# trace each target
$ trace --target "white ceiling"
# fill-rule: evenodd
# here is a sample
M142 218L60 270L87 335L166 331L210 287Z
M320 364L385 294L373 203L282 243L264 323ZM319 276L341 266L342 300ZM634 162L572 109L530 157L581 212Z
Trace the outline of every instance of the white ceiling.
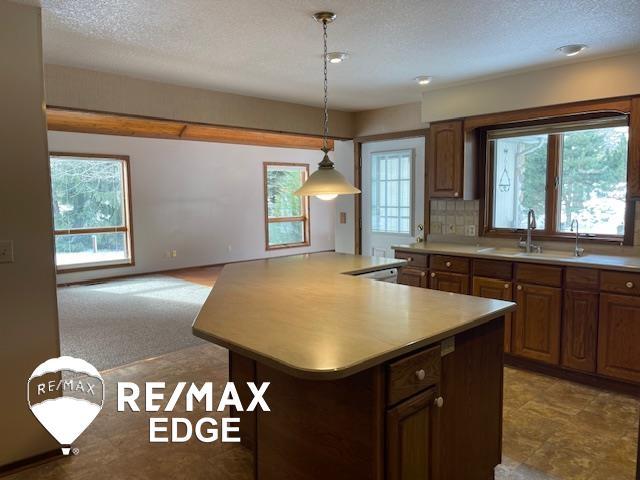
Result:
M310 14L327 8L339 14L336 22L329 26L329 51L348 51L352 58L340 65L329 65L330 107L347 110L361 110L419 101L421 89L412 80L418 74L434 75L431 89L478 78L640 49L640 0L225 0L43 0L45 62L124 74L159 81L319 106L322 92L322 30ZM555 47L570 43L586 43L591 47L583 54L570 59L555 54Z

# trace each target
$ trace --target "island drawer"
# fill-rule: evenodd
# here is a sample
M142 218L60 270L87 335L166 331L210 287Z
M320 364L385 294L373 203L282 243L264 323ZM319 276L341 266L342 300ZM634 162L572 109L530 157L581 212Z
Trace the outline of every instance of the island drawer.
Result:
M393 405L413 395L430 386L437 384L440 380L441 364L440 346L439 345L393 362L387 366L387 405Z
M634 295L640 294L640 274L629 273L625 272L607 271L602 271L600 278L600 287L602 291L625 294Z
M467 258L449 256L439 255L431 255L430 267L435 270L444 271L448 271L458 273L469 273L469 259Z
M522 263L518 263L516 269L516 281L518 282L557 287L561 287L562 283L562 268L560 267Z
M395 258L407 260L409 266L419 267L422 268L426 268L428 264L428 254L415 253L406 251L401 251L395 250Z

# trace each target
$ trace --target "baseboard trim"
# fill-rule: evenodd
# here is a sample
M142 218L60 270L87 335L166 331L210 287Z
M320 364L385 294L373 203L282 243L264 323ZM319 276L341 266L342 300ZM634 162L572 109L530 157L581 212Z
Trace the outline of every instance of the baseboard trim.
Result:
M35 466L50 462L63 456L60 448L56 449L18 461L0 467L0 477L5 477Z
M550 365L505 353L504 360L505 365L525 370L528 370L562 379L571 381L607 391L612 391L640 398L640 385L624 382L597 375L566 369L558 366Z

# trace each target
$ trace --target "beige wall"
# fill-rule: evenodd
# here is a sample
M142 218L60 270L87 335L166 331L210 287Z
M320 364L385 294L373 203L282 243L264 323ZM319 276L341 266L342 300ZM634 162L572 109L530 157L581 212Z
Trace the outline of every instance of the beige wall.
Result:
M0 181L0 239L14 241L14 263L0 264L0 369L2 384L0 455L0 466L54 449L58 446L31 413L26 400L26 382L33 369L44 360L59 355L59 348L51 215L47 141L43 108L44 104L40 9L0 0L0 51L2 106L0 110L0 143L2 147L2 171Z
M367 111L357 112L354 117L354 136L363 136L384 133L396 132L419 129L428 127L428 124L421 121L421 102L405 104Z
M528 72L424 92L422 99L422 121L429 122L480 114L513 110L548 105L634 94L640 93L640 53L635 53Z
M308 134L322 134L322 112L319 108L201 89L178 86L113 74L55 65L46 65L46 104L54 106L147 116L170 119L267 130ZM353 113L338 111L330 111L330 135L342 138L351 138L353 133Z

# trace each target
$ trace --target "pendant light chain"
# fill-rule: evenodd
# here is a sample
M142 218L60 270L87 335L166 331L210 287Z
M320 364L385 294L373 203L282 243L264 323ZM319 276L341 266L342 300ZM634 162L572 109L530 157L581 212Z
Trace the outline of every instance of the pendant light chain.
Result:
M326 153L328 150L327 146L328 128L328 82L327 59L327 21L323 19L323 29L324 51L323 57L324 65L324 109L323 132L323 149Z

